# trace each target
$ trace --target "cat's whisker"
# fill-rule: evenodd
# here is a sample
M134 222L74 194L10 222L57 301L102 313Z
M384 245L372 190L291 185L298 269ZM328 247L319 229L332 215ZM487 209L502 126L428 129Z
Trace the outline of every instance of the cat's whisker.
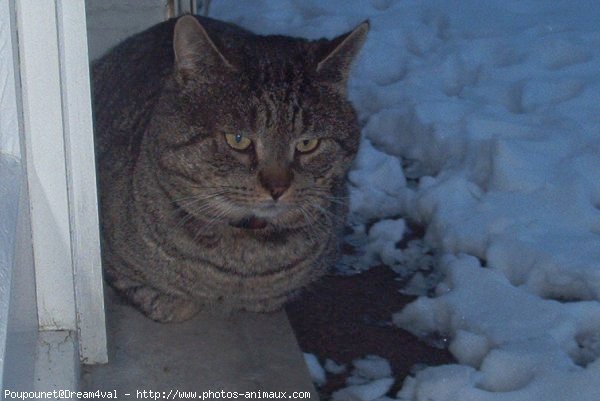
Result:
M194 219L198 219L197 215L201 214L205 211L211 208L211 205L204 205L203 207L195 209L195 214L190 213L186 213L186 215L180 219L172 229L175 230L179 229L179 228L184 226L187 222Z
M311 229L313 233L317 233L323 226L323 222L318 218L319 216L313 212L310 211L310 209L305 209L305 212L310 222L310 229Z
M332 188L319 186L315 186L307 188L307 191L312 191L323 192L329 194L330 194L335 191ZM339 195L342 196L346 196L344 195Z
M183 200L184 201L193 200L202 200L209 199L222 195L226 194L228 191L222 190L224 191L213 192L215 193L203 194L196 194L175 199L170 203L174 203L181 204Z
M309 196L330 200L338 201L349 201L350 197L348 195L340 196L334 196L329 193L325 192L321 192L315 191L317 192L311 192Z
M323 219L329 219L327 213L324 213L325 209L319 209L317 204L310 204L306 211L312 222L313 228L318 228L319 230L323 229L324 231L329 230L329 224Z
M202 210L211 205L211 201L216 199L219 197L227 194L227 192L222 192L203 196L199 196L189 197L184 201L176 202L177 206L183 207L188 209L197 204L202 205L199 207L194 207L194 210L197 212ZM174 211L177 212L177 210Z
M345 224L345 216L341 216L334 213L330 211L315 203L314 202L311 206L316 209L324 216L329 219L332 224L332 225L341 224Z
M315 226L311 221L310 216L308 212L304 207L300 206L299 205L299 209L302 214L304 219L306 223L305 230L304 230L308 236L310 241L315 244L318 243L318 238L319 238L317 230Z
M179 220L173 228L173 230L176 230L184 226L186 222L187 222L194 217L190 214L186 214L184 217Z
M184 225L193 218L198 219L197 215L198 216L211 209L214 208L213 203L209 201L218 197L221 194L213 194L212 196L208 196L204 198L190 200L189 202L179 203L179 206L190 208L190 207L195 205L200 204L200 207L193 207L193 213L186 212L185 216L180 219L175 225L172 230L178 229ZM179 213L179 210L174 210L173 213Z
M194 218L194 214L184 211L185 215L181 218L173 228L178 228L181 226L190 219ZM198 207L194 208L195 213L199 214L206 210L210 208L210 204L206 203L200 207ZM181 210L173 210L172 214L177 214L181 213Z
M333 198L323 197L325 199L330 202L338 205L345 206L349 203L348 202L347 200Z
M186 203L177 205L187 210L192 210L197 213L211 207L211 205L213 205L219 202L214 202L214 201L216 197L213 198L200 200L190 201Z
M324 199L332 203L339 204L345 206L349 201L349 195L335 196L331 195L329 190L325 188L311 188L311 191L308 192L308 196L313 197L319 199Z
M222 218L226 213L226 211L221 211L205 224L195 232L192 241L195 242L201 234L206 232L214 223Z
M213 193L224 192L233 192L240 189L238 187L230 185L209 186L193 185L188 185L188 187L207 192L213 191Z

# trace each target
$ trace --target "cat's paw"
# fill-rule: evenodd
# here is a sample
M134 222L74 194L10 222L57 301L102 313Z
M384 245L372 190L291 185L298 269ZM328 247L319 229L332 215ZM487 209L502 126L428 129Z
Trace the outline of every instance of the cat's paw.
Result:
M148 317L153 320L161 323L178 322L182 322L191 318L199 312L200 306L195 302L172 295L161 293L154 289L149 287L138 287L133 294L129 294L130 299L137 308Z
M200 308L198 304L187 300L167 295L162 295L157 300L153 306L152 310L145 314L154 321L163 323L174 322L182 322L188 320L194 316L199 312Z

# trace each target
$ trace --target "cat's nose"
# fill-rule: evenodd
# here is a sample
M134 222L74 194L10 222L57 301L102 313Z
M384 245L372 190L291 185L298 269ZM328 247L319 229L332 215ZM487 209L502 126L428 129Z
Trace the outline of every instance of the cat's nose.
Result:
M261 184L271 195L274 200L279 199L287 190L290 187L293 176L292 171L286 168L272 168L274 169L263 170L259 172L259 180Z

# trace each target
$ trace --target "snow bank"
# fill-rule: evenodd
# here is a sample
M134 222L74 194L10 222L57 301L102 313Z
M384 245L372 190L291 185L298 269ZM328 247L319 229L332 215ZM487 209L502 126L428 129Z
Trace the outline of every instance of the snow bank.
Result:
M441 333L451 338L450 349L459 362L473 368L451 371L464 378L454 390L440 393L435 400L492 400L501 399L514 400L600 400L600 388L587 389L588 398L582 397L582 390L573 388L557 392L556 383L568 383L563 379L568 377L577 382L582 378L600 374L600 364L596 360L600 353L600 303L595 301L567 303L545 300L512 285L499 269L483 268L477 259L469 255L447 256L441 266L447 276L444 283L438 286L436 298L420 298L394 317L394 322L418 335ZM429 368L427 373L418 373L416 382L409 382L409 387L414 387L413 395L429 389L432 371L445 368ZM487 393L511 393L515 398L503 398ZM413 399L427 399L424 395L420 395Z
M405 381L399 400L494 400L599 401L600 389L594 382L600 374L600 311L600 86L600 8L595 0L568 1L514 0L373 0L369 1L265 0L251 2L215 1L212 14L262 33L279 33L312 37L335 36L369 17L372 30L350 80L350 96L364 125L362 148L350 177L353 237L364 252L352 269L358 270L383 261L400 269L404 255L395 248L405 229L404 217L427 225L426 241L443 255L437 267L444 275L432 298L422 297L394 317L399 325L419 335L444 334L461 365L427 368Z

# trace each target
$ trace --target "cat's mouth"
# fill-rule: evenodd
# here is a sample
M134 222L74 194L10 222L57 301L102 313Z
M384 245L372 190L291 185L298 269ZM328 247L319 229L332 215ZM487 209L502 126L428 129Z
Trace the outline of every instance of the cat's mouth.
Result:
M233 227L245 229L258 230L266 228L267 224L268 224L266 220L255 216L251 216L242 219L238 221L235 221L230 223Z

